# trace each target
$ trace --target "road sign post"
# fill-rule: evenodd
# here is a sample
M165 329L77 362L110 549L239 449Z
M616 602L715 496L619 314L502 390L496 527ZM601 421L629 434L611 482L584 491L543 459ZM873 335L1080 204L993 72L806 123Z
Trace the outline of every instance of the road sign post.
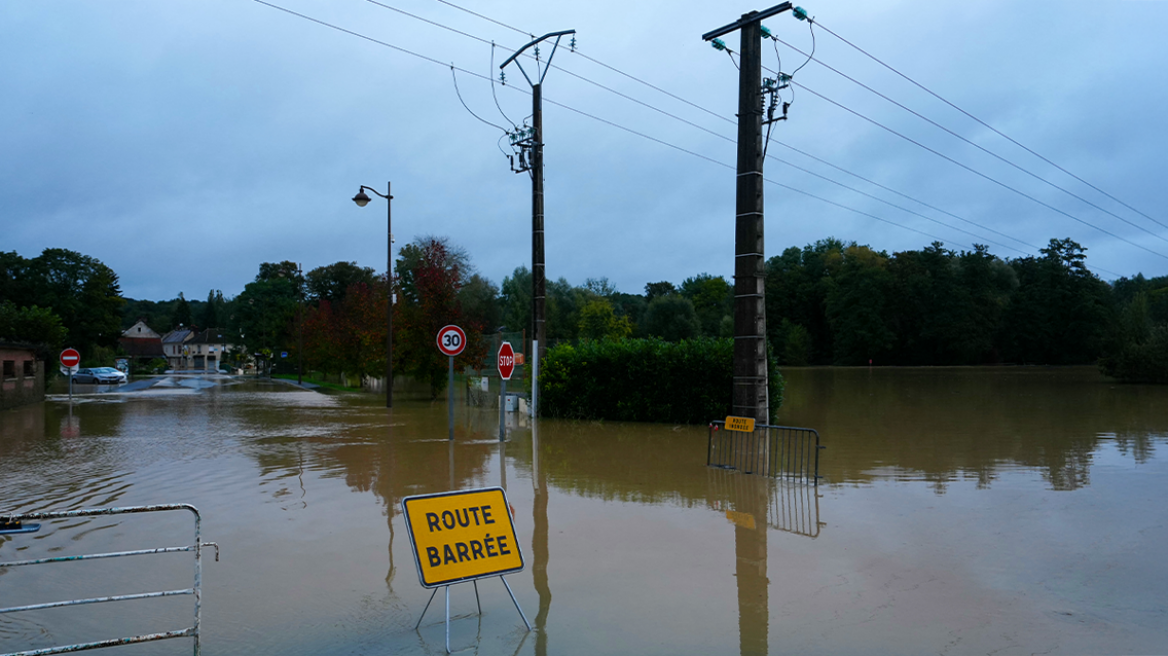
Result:
M69 398L71 404L73 399L73 375L78 370L80 361L80 354L75 348L67 348L60 354L59 358L61 365L68 370L69 386Z
M501 442L505 440L505 409L507 381L512 377L515 367L515 355L512 347L509 342L504 341L500 346L497 356L497 366L502 381L501 388L499 406L500 404L500 417L499 440Z
M448 356L448 439L453 441L454 437L454 377L453 372L454 357L458 355L464 350L466 343L466 336L464 331L456 325L446 325L437 334L437 344L440 352Z

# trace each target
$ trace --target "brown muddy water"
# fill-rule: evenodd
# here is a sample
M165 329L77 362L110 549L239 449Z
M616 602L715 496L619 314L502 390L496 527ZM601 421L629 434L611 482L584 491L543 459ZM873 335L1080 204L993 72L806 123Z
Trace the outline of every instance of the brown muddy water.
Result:
M202 510L204 539L220 544L222 559L204 564L202 650L209 655L443 654L442 592L417 632L413 628L431 592L420 587L400 507L404 495L502 485L510 498L527 569L507 578L535 630L528 634L498 579L479 582L483 614L477 615L472 585L452 587L452 648L477 654L1166 654L1168 638L1168 387L1115 385L1089 369L791 369L780 423L817 428L825 445L818 489L705 467L706 427L513 419L507 444L496 442L497 410L457 406L455 442L446 442L446 403L403 399L389 412L377 396L307 392L283 384L224 378L188 386L81 396L71 409L63 398L0 413L0 513L183 502ZM191 579L190 554L170 554L0 570L0 607L188 586ZM0 615L0 653L190 626L194 611L190 596ZM0 561L190 543L190 517L174 513L47 522L37 534L0 536ZM97 653L188 654L190 638Z

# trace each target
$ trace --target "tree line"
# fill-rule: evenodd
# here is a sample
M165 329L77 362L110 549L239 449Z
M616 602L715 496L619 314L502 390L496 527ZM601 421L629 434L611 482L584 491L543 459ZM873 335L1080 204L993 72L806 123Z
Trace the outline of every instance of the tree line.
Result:
M889 253L832 238L784 251L766 262L767 337L780 365L860 365L1099 364L1108 375L1135 380L1164 380L1168 373L1168 278L1132 277L1107 283L1087 269L1085 248L1069 239L1053 239L1037 255L1003 260L977 244L972 251L953 251L937 241L922 249ZM59 248L27 260L14 253L0 253L0 318L25 312L24 322L50 321L49 310L73 345L114 348L119 331L141 318L160 332L186 325L221 329L250 354L297 353L302 328L305 363L314 370L376 376L384 371L387 298L394 293L395 369L442 388L445 362L432 343L440 326L457 322L471 335L528 329L531 322L531 272L520 265L498 285L476 272L466 251L444 238L421 237L400 249L392 279L353 262L338 262L304 272L293 262L262 263L254 280L232 299L213 289L204 301L178 297L168 301L122 300L114 272L93 258ZM673 342L702 337L730 337L733 331L733 288L726 279L702 272L678 282L650 282L641 293L620 292L607 278L591 278L576 286L561 278L547 281L546 329L549 345L586 339L655 338ZM473 338L465 361L483 357L486 342Z

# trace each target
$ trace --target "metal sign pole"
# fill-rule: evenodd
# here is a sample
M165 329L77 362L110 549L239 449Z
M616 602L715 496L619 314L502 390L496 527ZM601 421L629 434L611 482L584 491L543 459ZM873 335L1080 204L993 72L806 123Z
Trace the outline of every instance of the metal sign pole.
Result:
M449 364L448 369L448 412L449 440L454 441L454 398L454 369L453 367L454 357L450 356L448 359Z
M531 415L533 418L538 417L538 401L539 361L539 344L538 340L533 340L532 387L532 391L531 396L532 400L531 409Z
M499 429L498 440L502 443L505 439L505 406L507 382L507 379L501 379L501 388L499 400L499 405L500 409L499 416Z

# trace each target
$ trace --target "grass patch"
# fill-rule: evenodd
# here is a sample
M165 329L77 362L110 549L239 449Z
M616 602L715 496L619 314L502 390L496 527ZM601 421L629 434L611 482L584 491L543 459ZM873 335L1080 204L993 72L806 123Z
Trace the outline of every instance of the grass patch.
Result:
M362 387L351 387L342 385L325 380L319 379L309 376L302 376L302 382L309 383L324 388L342 391L362 391ZM295 381L298 376L289 374L273 374L272 378Z

